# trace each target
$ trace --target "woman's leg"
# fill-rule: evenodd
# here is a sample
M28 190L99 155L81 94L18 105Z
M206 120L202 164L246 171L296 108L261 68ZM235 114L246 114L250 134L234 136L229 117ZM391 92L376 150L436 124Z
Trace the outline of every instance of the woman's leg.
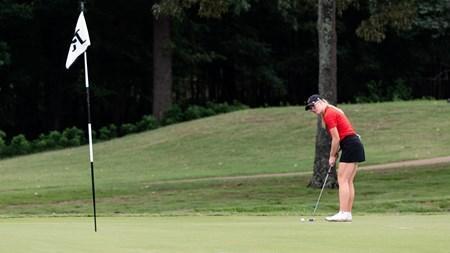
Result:
M352 216L351 214L355 192L353 184L353 181L356 174L357 163L348 163L340 162L338 172L339 194L339 198L340 212L334 215L335 216L326 217L326 221L352 221Z
M339 191L339 195L340 211L351 212L355 193L353 184L353 180L356 174L357 164L355 163L344 163L339 163L338 175Z
M354 165L354 169L350 179L350 197L348 205L349 209L349 212L353 211L352 210L353 205L355 197L354 179L355 178L358 166L358 165L356 162Z

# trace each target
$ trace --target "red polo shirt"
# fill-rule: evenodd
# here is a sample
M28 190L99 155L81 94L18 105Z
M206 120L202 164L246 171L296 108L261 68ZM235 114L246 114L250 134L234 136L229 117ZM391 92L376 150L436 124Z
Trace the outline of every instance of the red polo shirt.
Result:
M339 111L332 107L327 107L325 110L323 117L328 133L332 128L336 127L339 134L340 141L341 140L342 140L347 136L351 135L355 135L356 133L347 117L346 118L345 114Z

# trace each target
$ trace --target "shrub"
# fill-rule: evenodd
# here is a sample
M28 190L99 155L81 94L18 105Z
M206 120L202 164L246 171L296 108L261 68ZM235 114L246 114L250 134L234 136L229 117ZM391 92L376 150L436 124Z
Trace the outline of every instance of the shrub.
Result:
M115 138L118 136L117 126L113 124L108 125L110 126L105 126L99 129L99 137L97 137L101 140L107 140Z
M155 117L154 117L151 115L144 115L142 118L136 125L138 131L143 131L150 130L158 128L158 122Z
M112 138L111 135L111 130L109 129L110 128L105 126L99 129L99 139L102 140L107 140Z
M206 107L211 109L217 114L230 112L244 109L248 109L249 107L240 103L236 101L234 101L231 105L226 102L224 103L214 103L208 102L206 105Z
M9 146L9 151L10 155L21 155L29 153L31 150L31 146L29 142L23 134L19 134L19 135L13 137Z
M32 142L32 146L35 151L41 151L51 149L55 149L64 147L77 146L85 143L84 133L82 130L75 127L65 129L62 134L61 132L55 130L48 133L47 135L43 134L39 135L37 139Z
M59 131L52 131L47 134L40 134L38 138L30 142L22 135L15 136L11 141L10 145L7 145L5 140L6 134L0 130L0 157L11 156L66 147L77 146L87 143L85 133L80 129L75 127L65 129L61 134ZM191 120L211 116L217 114L229 112L248 108L248 107L235 101L232 105L226 103L218 104L209 102L204 106L194 105L188 106L184 112L179 105L173 105L165 114L161 122L162 126L181 122L187 120ZM116 125L112 124L103 127L99 129L99 140L106 140L125 135L142 131L150 130L158 128L159 124L158 120L151 115L145 115L135 124L128 123L121 125L119 129ZM92 136L95 141L97 136L97 132L92 129ZM396 94L401 94L396 89ZM399 81L398 84L405 84Z
M6 145L5 144L6 133L1 130L0 131L0 148Z
M213 109L209 108L202 107L197 105L192 105L190 106L189 106L184 114L184 119L186 120L190 120L197 119L214 115L216 114Z
M378 102L380 102L384 100L382 93L382 81L377 82L373 80L370 80L366 85L368 91L368 95L360 95L356 96L356 102L359 103Z
M164 115L162 120L162 124L164 125L168 125L176 123L183 121L183 114L182 110L180 106L175 104L176 105L171 106L171 107Z
M356 102L359 103L375 102L390 101L404 100L408 100L412 98L412 89L406 85L406 83L403 79L399 78L394 81L394 84L384 87L382 81L377 81L379 82L373 80L369 81L366 85L368 91L367 95L360 95L356 96Z
M61 140L64 141L66 140L66 143L61 143L62 145L67 146L79 146L85 143L84 131L76 127L71 127L73 128L68 128L63 131L62 138Z
M223 103L214 103L208 102L206 105L207 107L211 109L217 114L225 113L230 112L230 107L227 102Z
M116 138L118 136L117 127L116 125L112 124L111 123L108 127L108 128L110 132L110 138Z
M405 81L404 80L399 78L400 79L395 80L394 85L389 87L387 91L389 99L394 101L403 100L408 100L412 98L412 92L411 88L407 86Z
M48 134L40 134L38 138L32 142L33 149L37 151L41 151L60 147L60 145L59 145L62 135L57 131L52 131Z
M41 151L45 150L49 148L48 146L47 139L46 135L42 134L40 134L38 138L32 141L33 150L36 151Z
M60 132L55 130L56 131L51 131L46 137L47 143L47 147L50 148L60 148L64 146L60 144L65 141L62 140L63 137L61 133Z
M1 129L0 132L0 158L5 151L6 145L5 140L6 136L5 131L4 133Z
M136 126L130 123L126 123L126 124L121 125L120 132L122 136L133 133L137 132L137 130Z
M220 104L209 102L205 106L193 105L188 106L184 112L179 105L173 105L165 114L162 120L162 125L168 125L181 122L183 121L197 119L214 115L222 113L225 113L243 109L247 109L249 107L235 101L232 105L225 103Z
M226 112L230 112L240 110L247 109L250 107L248 106L243 104L237 101L234 101L232 105L230 105L228 111Z

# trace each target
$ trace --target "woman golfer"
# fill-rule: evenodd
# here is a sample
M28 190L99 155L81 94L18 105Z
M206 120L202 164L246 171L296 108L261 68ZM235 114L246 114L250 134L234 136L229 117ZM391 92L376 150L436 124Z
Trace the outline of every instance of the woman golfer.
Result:
M313 95L308 98L305 110L310 111L322 117L322 121L331 137L331 146L329 160L329 166L335 166L339 150L342 150L339 165L338 173L339 193L339 203L340 209L338 213L325 219L328 221L339 221L343 222L352 221L352 209L355 193L353 182L359 162L365 161L365 155L364 148L359 137L346 116L342 110L330 104L318 95Z

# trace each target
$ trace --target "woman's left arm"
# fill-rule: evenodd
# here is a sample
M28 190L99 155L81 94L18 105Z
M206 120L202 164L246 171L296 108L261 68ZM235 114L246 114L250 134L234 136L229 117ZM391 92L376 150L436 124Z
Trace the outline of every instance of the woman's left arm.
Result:
M330 166L334 166L335 165L338 154L339 148L339 134L336 127L330 129L329 132L331 136L332 141L331 142L330 155L329 160L329 164Z

